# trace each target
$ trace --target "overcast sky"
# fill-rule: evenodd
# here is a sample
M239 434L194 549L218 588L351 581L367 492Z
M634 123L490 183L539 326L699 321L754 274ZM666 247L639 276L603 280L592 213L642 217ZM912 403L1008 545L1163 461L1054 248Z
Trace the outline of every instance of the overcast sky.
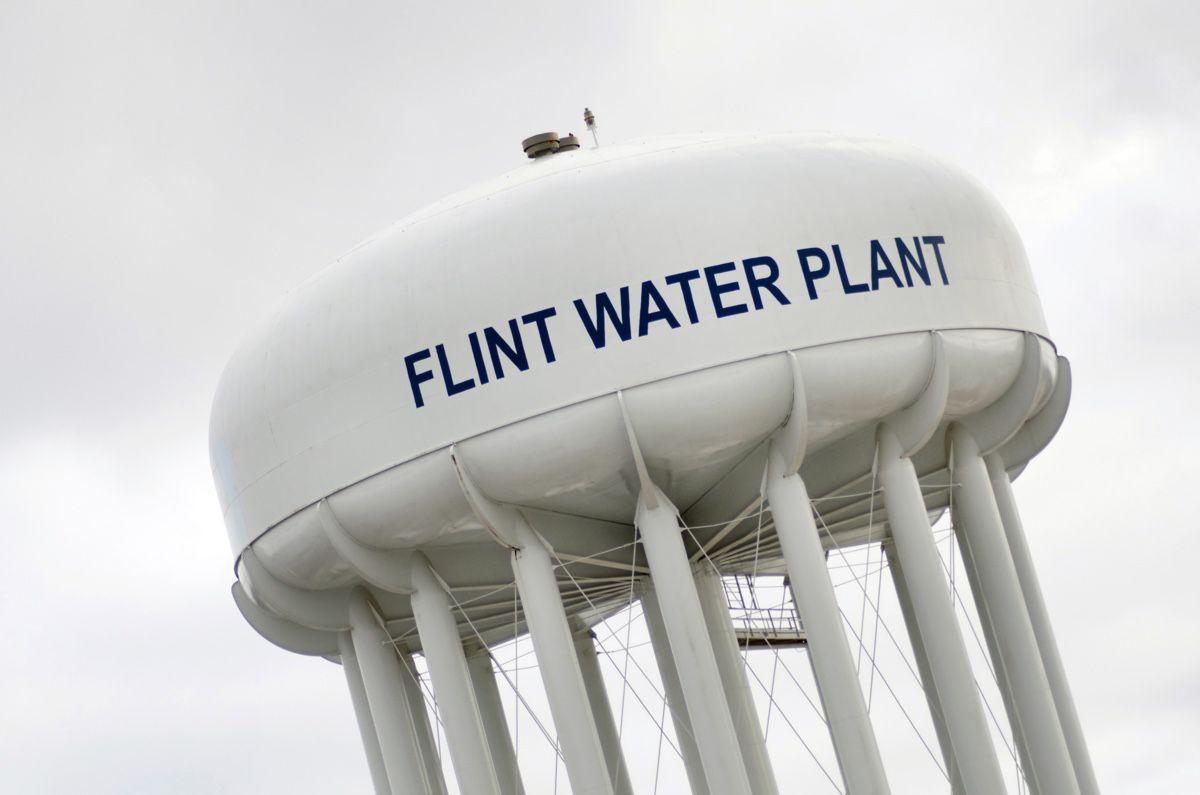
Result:
M343 680L336 666L276 650L246 627L228 596L232 561L208 469L207 412L220 370L244 332L284 293L376 229L449 192L522 164L521 138L548 129L580 132L583 105L596 111L605 141L696 130L819 130L870 135L912 144L961 165L995 192L1023 235L1055 341L1074 366L1075 397L1063 431L1016 487L1100 780L1109 794L1200 791L1200 542L1194 510L1200 398L1196 297L1200 282L1200 9L1194 2L926 3L633 3L59 2L0 0L0 495L5 541L0 557L0 621L8 645L0 660L0 791L16 793L365 793L368 780Z

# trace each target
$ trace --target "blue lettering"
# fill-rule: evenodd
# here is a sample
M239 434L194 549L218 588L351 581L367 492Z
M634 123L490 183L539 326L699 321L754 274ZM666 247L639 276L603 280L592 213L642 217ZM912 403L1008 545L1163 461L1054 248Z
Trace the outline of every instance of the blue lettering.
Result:
M918 276L927 287L931 285L927 267L919 239L914 236L913 241L917 255L915 259L912 253L901 238L897 237L895 241L908 287L915 285L909 268L915 270Z
M736 282L731 282L723 284L717 284L716 279L717 274L733 271L736 267L733 261L721 264L709 266L703 269L717 318L736 315L747 312L749 308L744 304L724 305L720 296L725 293L734 292L740 290L740 284Z
M513 374L531 369L530 353L525 344L522 327L535 327L546 364L557 361L549 323L559 312L553 306L507 320L507 326L489 327L466 333L474 368L473 377L456 380L446 346L440 344L411 353L403 358L415 407L424 407L423 385L441 377L447 396L454 396ZM893 237L898 264L879 239L870 240L870 281L852 282L840 245L832 242L828 251L820 247L796 249L809 301L819 299L818 282L831 276L836 266L841 288L846 295L878 290L889 279L897 288L931 284L930 264L923 247L931 246L943 286L950 284L941 248L946 243L944 236ZM663 281L678 289L689 324L701 322L693 285L703 279L717 319L762 310L769 299L779 306L790 306L792 302L780 282L781 270L774 257L763 255L740 260L749 296L741 303L732 296L744 289L736 260L665 275ZM596 293L593 299L573 298L573 304L595 349L601 349L610 344L647 336L656 322L664 322L673 330L682 326L677 304L668 301L655 279L641 282L638 306L632 307L631 286ZM637 311L636 325L631 311Z
M807 291L810 300L817 300L818 296L815 285L816 280L827 277L830 272L830 262L824 251L818 247L801 249L797 251L804 277ZM810 269L808 262L810 258L820 259L820 267L815 270Z
M631 327L629 311L629 287L620 288L620 301L621 307L619 315L610 298L606 292L597 293L595 297L596 313L595 321L590 316L582 299L575 299L573 303L596 349L604 348L607 344L605 315L622 341L628 341L631 337Z
M447 394L449 397L469 390L475 388L476 384L474 379L469 378L461 382L455 382L451 372L444 344L437 344L435 348Z
M699 270L694 269L669 275L665 279L666 284L678 284L683 296L688 317L691 324L695 324L699 322L690 283L700 277Z
M424 382L433 380L434 376L431 370L418 373L415 368L415 363L431 357L430 349L426 348L405 356L405 364L415 405L418 409L423 406L424 402L420 386Z
M505 377L499 354L503 352L506 358L522 372L528 370L529 366L522 339L516 319L512 319L507 322L512 336L512 345L493 327L484 328L484 337L497 379L501 379Z
M644 337L648 332L649 324L656 321L665 320L672 329L680 328L680 323L667 306L658 290L650 280L642 282L638 337ZM657 308L652 310L649 308L652 301Z
M789 305L790 301L775 283L780 275L779 267L773 258L766 256L762 256L744 260L743 265L755 310L761 310L763 306L761 291L765 289L782 305ZM769 271L765 277L755 276L754 269L758 266L764 266Z
M881 277L892 279L898 288L904 286L899 276L878 240L872 239L871 244L871 290L878 290Z
M870 287L865 283L858 284L850 282L846 272L844 263L839 245L835 244L831 246L834 256L840 280L845 294L851 294L869 291Z
M477 332L471 332L468 337L480 385L488 384L489 378L485 364L479 339Z
M945 240L943 236L925 236L920 239L925 243L929 244L933 246L939 271L944 285L948 285L949 283L939 246L944 244Z
M555 308L551 307L521 316L521 322L527 325L532 322L536 325L543 350L547 363L553 363L556 359L547 325L547 319L558 314Z

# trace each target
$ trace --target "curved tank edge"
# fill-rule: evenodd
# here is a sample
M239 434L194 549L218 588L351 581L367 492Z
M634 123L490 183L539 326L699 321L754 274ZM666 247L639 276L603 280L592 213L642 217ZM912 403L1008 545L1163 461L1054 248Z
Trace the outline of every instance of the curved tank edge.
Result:
M615 396L618 392L670 381L698 372L718 369L733 364L767 358L794 351L804 351L875 339L879 337L863 337L855 339L840 340L798 349L784 349L762 353L752 357L714 364L701 370L673 374L589 396L527 416L516 419L511 422L442 444L395 462L375 472L329 490L327 494L295 509L240 544L235 543L230 530L231 549L234 553L233 565L235 576L243 552L281 525L311 509L322 501L372 479L423 458L449 452L451 447L550 414L593 401ZM1051 338L1043 334L1022 329L989 327L982 328L939 329L938 332L979 331L992 331L1022 333L1033 333L1053 351L1058 352L1057 346ZM886 337L901 337L924 333L928 330L897 332ZM1028 462L1024 462L1015 469L1018 475L1027 468Z

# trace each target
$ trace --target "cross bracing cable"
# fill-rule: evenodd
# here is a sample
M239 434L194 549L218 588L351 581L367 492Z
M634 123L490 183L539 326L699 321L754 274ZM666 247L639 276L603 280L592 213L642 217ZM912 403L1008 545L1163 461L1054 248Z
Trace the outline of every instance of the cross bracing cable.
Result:
M622 675L622 690L620 719L618 727L618 743L624 738L624 720L626 692L629 686L627 674L629 661L631 657L629 649L633 624L632 619L627 623L624 647L625 654ZM629 585L629 604L632 604L635 593L636 583L636 556L637 548L636 543L631 546L630 578ZM620 771L620 765L625 757L621 753L618 765L618 776ZM576 582L572 573L567 569L568 575L574 584ZM592 601L588 597L589 604ZM635 542L637 540L635 531Z
M658 740L653 793L657 795L661 770L662 752L663 741L666 735L665 730L660 730ZM665 723L667 704L666 700L664 699L660 716L659 723L661 725Z
M796 735L802 745L837 791L841 792L835 781L783 710L780 709L781 718L786 722ZM763 638L775 655L776 659L781 665L812 707L827 725L827 718L811 699L804 688L791 672L786 663L782 661L778 652L770 643L769 639ZM744 653L742 659L744 668L749 672L764 691L769 699L769 703L778 707L772 687L768 689L748 662ZM677 521L692 538L694 542L699 543L695 535L680 514L676 511ZM720 570L701 544L702 555L707 562L719 576Z
M636 561L636 546L638 542L635 540L592 555L564 560L559 556L555 569L562 569L571 580L571 585L584 601L597 611L596 603L606 598L626 590L625 583L630 583L628 602L632 604L634 587L638 578L633 564L629 565L630 575L628 579L623 576L619 578L588 578L574 575L570 569L572 562L587 566L595 557L610 555L615 552L619 552L626 548L632 548L634 553L634 561ZM764 539L763 528L765 523L768 533L771 527L767 508L756 512L742 518L747 519L752 517L757 520L758 526L752 535L747 533L748 538L740 538L729 547L711 554L703 553L714 567L719 559L722 568L732 560L744 560L752 563L752 578L759 575L760 565L765 555L770 555L776 546L773 542L773 535ZM872 662L872 686L875 673L879 673L882 680L884 673L876 667L874 660L878 650L878 628L881 623L894 645L895 640L879 612L881 579L877 581L876 593L873 601L868 592L870 575L880 575L886 565L872 566L873 560L865 563L851 563L847 561L843 565L833 564L830 569L845 569L853 573L865 567L867 571L863 576L867 583L859 582L857 576L854 579L859 588L864 591L864 601L869 604L875 614L876 622L868 656ZM625 629L626 640L623 646L620 642L619 630L609 632L609 641L615 641L627 658L624 669L618 668L618 674L623 673L626 687L634 691L634 696L638 695L630 677L629 662L637 667L642 675L653 688L653 682L632 656L631 650L647 645L643 643L633 644L630 640L630 631L632 623L638 619L631 613L621 629ZM481 603L513 586L508 584L500 586L488 586L484 593L474 593L461 599L452 593L451 595L458 609L464 616L473 633L482 641L483 637L475 620L467 616L466 609L469 605L473 608L472 612L479 615L474 606L484 607ZM512 625L514 657L508 664L514 676L523 668L536 666L519 665L516 660L528 657L532 650L522 649L519 642L520 618L518 596L514 587L513 600L513 618ZM665 726L665 710L670 707L663 698L657 717L639 696L638 700L660 732L660 738L657 765L661 767L661 742L664 738L678 756L679 751L671 741L671 736ZM750 605L748 612L752 615L761 615L769 617L771 607L764 607L760 602L761 595L749 581L744 587L750 588L748 601ZM517 699L517 704L527 709L536 720L537 716L528 703L520 695L518 682L506 679L506 682L513 691ZM779 704L773 699L776 687L774 681L770 686L764 685L757 672L751 671L760 689L761 687L772 701L771 709ZM541 732L556 750L559 760L562 756L557 746L557 742L551 739L544 725L540 725ZM610 664L616 664L616 652L600 648L601 653L610 659ZM861 649L866 649L865 634L855 633ZM777 667L781 661L778 649L772 648L773 662ZM742 555L734 556L729 554L731 547L744 547ZM428 688L418 672L417 678L421 683L423 692L428 698ZM596 587L601 582L615 583L615 587ZM837 541L832 539L833 534L826 524L825 531L837 547ZM874 525L873 507L869 507L868 515ZM874 491L861 493L863 497L873 498ZM503 671L505 666L493 657L493 661ZM715 523L717 524L696 527L724 526L729 523ZM799 684L789 669L788 675L798 686ZM827 499L842 498L851 495L837 495ZM439 727L442 725L440 715L436 715ZM606 629L610 629L609 619L605 619ZM693 540L699 545L699 539L692 533ZM690 531L693 529L684 524L680 516L681 524ZM839 548L839 553L845 562L844 552ZM896 698L895 692L889 687L892 697ZM656 767L656 790L657 788L658 767ZM791 731L796 732L795 725L790 725ZM963 599L956 592L960 605ZM781 714L786 720L787 716L781 709ZM907 665L909 660L901 654ZM613 563L612 559L608 558L606 563ZM435 715L438 707L434 701ZM472 590L478 590L481 586L475 586ZM516 720L520 720L518 708ZM848 580L841 585L851 584ZM494 629L486 630L494 633ZM441 738L438 734L439 746ZM611 605L605 609L611 610ZM920 736L914 725L914 730ZM946 486L939 486L944 490ZM847 619L843 614L843 620ZM452 590L447 588L448 593ZM904 705L900 704L902 710Z
M503 678L514 691L520 702L525 708L543 735L554 749L556 755L561 759L562 753L556 738L552 737L532 707L521 694L515 683L504 669L500 668L500 672ZM438 580L465 620L467 625L482 645L488 649L486 640L476 627L469 614L464 610L453 592L435 570L431 571ZM489 649L489 658L491 654Z
M520 658L520 636L518 631L519 627L519 591L514 580L513 587L513 648L514 652L513 661L514 669L514 756L518 762L514 767L514 778L519 777L520 726L519 693L519 674L520 668L517 662ZM514 780L514 792L520 792L519 782Z
M822 710L820 710L809 696L804 688L791 672L785 661L780 660L780 663L788 675L801 691L810 705L811 705L824 722L825 718ZM695 541L695 536L691 533L691 529L677 512L677 519L679 523ZM712 559L706 552L704 556L710 566L719 573L719 569ZM778 656L778 650L771 645L769 639L764 639L767 646ZM743 663L746 664L745 654L743 656Z
M869 570L871 558L871 544L874 527L874 512L876 489L876 467L873 462L871 470L871 484L869 492L868 521L868 534L866 544L866 558L863 569ZM860 609L859 626L858 634L860 638L856 658L856 672L861 672L861 660L864 649L862 638L865 634L865 622L868 598L868 590L864 588ZM879 613L877 603L871 606L877 617Z
M952 599L956 601L966 620L977 645L982 652L990 674L995 682L995 674L981 639L958 589L952 584ZM986 709L1009 755L1019 764L1014 745L1010 743L980 683L976 679L976 688L980 695ZM855 583L866 593L866 587L860 580L853 565L847 560L845 552L838 543L834 535L830 530L818 510L814 506L814 513L825 533L844 562L846 568L851 574ZM910 662L879 612L877 603L872 606L880 617L883 628L909 669L919 686L924 687L914 667ZM939 555L939 560L945 573L949 576L949 570L944 559ZM945 540L946 537L953 538L953 525L950 526L941 540ZM880 571L888 567L885 560L876 571ZM915 725L906 713L906 717L915 730ZM882 672L879 671L880 678L887 684ZM848 585L852 580L848 580L838 585ZM928 745L921 736L923 744L930 750ZM934 757L940 768L942 764ZM849 619L842 615L848 624ZM947 489L945 485L938 488ZM855 631L851 625L851 632Z
M876 577L876 590L875 605L882 605L882 593L883 569L887 567L883 549L881 543L880 550L881 565ZM881 613L876 609L875 615L871 655L873 659L876 655L878 649L879 629L881 622ZM867 712L870 713L872 705L876 669L873 665L870 674L867 703Z
M884 684L916 735L924 747L937 768L948 781L949 778L947 772L943 769L942 764L920 731L909 713L882 672L878 670L878 666L875 659L875 654L867 654L873 671L878 671L880 679ZM821 710L819 710L787 666L779 657L778 652L767 639L766 643L776 655L776 659L782 662L784 670L801 691L801 692L821 717L824 722L825 718ZM825 524L815 506L813 508L814 513L819 520L844 561L849 565L844 552ZM904 656L901 648L882 619L876 604L872 602L871 607L882 623L884 623L885 630L896 646L902 657ZM849 621L844 612L839 608L843 618L852 634L854 634L861 648L863 648L863 640L854 630L853 626ZM696 538L687 525L682 516L677 514L679 523L691 534L695 542ZM866 587L860 582L859 584L863 591L865 599L869 599ZM909 663L909 668L919 685L921 684L919 678ZM712 559L706 552L704 554L710 564L717 568ZM855 582L859 581L857 575L852 567L850 567L851 573L855 575ZM758 679L757 674L751 669L749 669L756 679ZM773 696L769 690L768 695L773 701ZM908 663L907 658L905 658L906 665ZM874 490L869 493L874 495ZM787 720L785 714L783 719ZM809 747L805 744L806 749ZM812 749L808 749L810 753Z
M812 749L804 739L801 733L796 727L783 709L779 707L778 711L781 717L792 731L818 767L838 793L842 792L836 781L825 767ZM773 692L769 690L751 666L745 666L749 672L759 686L767 695L770 703L776 704Z
M882 671L878 671L880 679L892 697L939 771L949 780L949 776L937 754L932 749ZM828 527L820 513L814 505L813 511L816 518L853 577L854 581L862 590L865 598L869 598L866 586L860 580L854 568L850 566L845 553ZM885 621L883 621L877 604L872 603L871 607L880 618L882 626L919 686L924 688L919 676ZM862 639L858 637L844 612L839 608L843 620L861 645ZM873 655L868 655L873 669L879 670Z
M638 671L648 683L657 696L665 703L669 703L663 693L659 692L653 681L633 656L629 653L630 649L629 644L623 645L618 641L618 645L624 653L625 668L618 667L612 658L612 654L603 647L603 641L597 636L595 641L600 650L613 666L621 677L623 682L623 693L628 689L650 717L660 732L666 731L664 727L659 721L655 721L654 716L628 678L627 664L631 662ZM629 610L629 617L625 625L617 630L609 629L609 638L616 640L619 629L627 629L627 637L635 619L632 610L632 598ZM669 743L678 756L682 759L682 752L668 739ZM562 568L573 581L573 576L567 568ZM555 551L551 548L549 553L557 559ZM587 598L586 594L580 589L581 593ZM620 739L620 729L617 737Z
M747 656L748 646L742 652L742 661L745 668L765 692L768 698L768 709L767 726L764 730L764 743L769 726L770 719L778 704L775 697L776 675L782 661L779 652L771 644L769 639L764 636L764 640L773 653L772 677L770 687L766 686L750 664ZM802 745L837 792L842 792L834 779L784 711L780 708L781 717L797 737ZM757 577L758 559L762 529L762 512L760 512L755 534L756 542L752 577L747 584L750 591L753 612L759 612L757 597L753 584ZM807 692L795 678L784 663L785 670L823 722L827 725L827 718L812 701ZM704 552L709 564L720 577L720 571L709 555ZM765 471L763 481L760 485L760 498L765 497L765 480L766 476ZM695 536L680 516L680 522L695 540ZM735 579L740 593L740 579Z
M1019 755L1016 748L1016 737L1010 738L997 716L993 706L980 682L976 678L976 686L991 721L1007 751L1016 766L1019 790L1024 786L1024 777ZM951 579L951 591L959 612L965 620L969 628L994 684L999 688L1000 684L989 653L971 616L966 603L962 597L956 581ZM949 530L949 554L952 566L954 562L954 543L957 529L951 518ZM939 560L945 573L949 578L951 569L939 553Z
M814 515L823 531L827 536L852 577L852 581L861 589L866 597L867 589L859 578L856 570L848 561L846 554L826 524L820 512L814 507ZM903 659L908 669L919 686L922 684L919 675L885 621L883 623L885 632ZM870 607L878 613L879 609L878 604L872 603ZM849 584L849 580L842 584Z

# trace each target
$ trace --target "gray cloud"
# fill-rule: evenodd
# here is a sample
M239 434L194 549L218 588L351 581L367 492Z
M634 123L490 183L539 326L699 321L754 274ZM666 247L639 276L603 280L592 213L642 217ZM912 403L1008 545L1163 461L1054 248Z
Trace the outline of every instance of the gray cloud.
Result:
M243 334L282 294L370 233L438 196L521 163L520 138L543 129L579 130L582 105L596 109L605 141L694 129L827 129L907 141L961 165L994 190L1022 230L1057 344L1075 363L1076 398L1062 435L1016 486L1102 783L1112 793L1191 791L1200 779L1193 747L1200 736L1200 633L1194 611L1200 596L1192 565L1200 552L1187 490L1197 479L1197 321L1200 148L1200 15L1190 3L959 4L923 2L862 8L833 3L477 4L121 3L4 5L0 14L0 265L4 272L0 359L0 501L7 509L0 618L10 647L0 664L0 790L17 792L194 793L367 791L367 776L339 669L275 650L243 624L229 600L230 560L206 464L207 405L221 367ZM777 764L819 776L778 725L771 733ZM928 780L920 750L894 745L906 781Z

